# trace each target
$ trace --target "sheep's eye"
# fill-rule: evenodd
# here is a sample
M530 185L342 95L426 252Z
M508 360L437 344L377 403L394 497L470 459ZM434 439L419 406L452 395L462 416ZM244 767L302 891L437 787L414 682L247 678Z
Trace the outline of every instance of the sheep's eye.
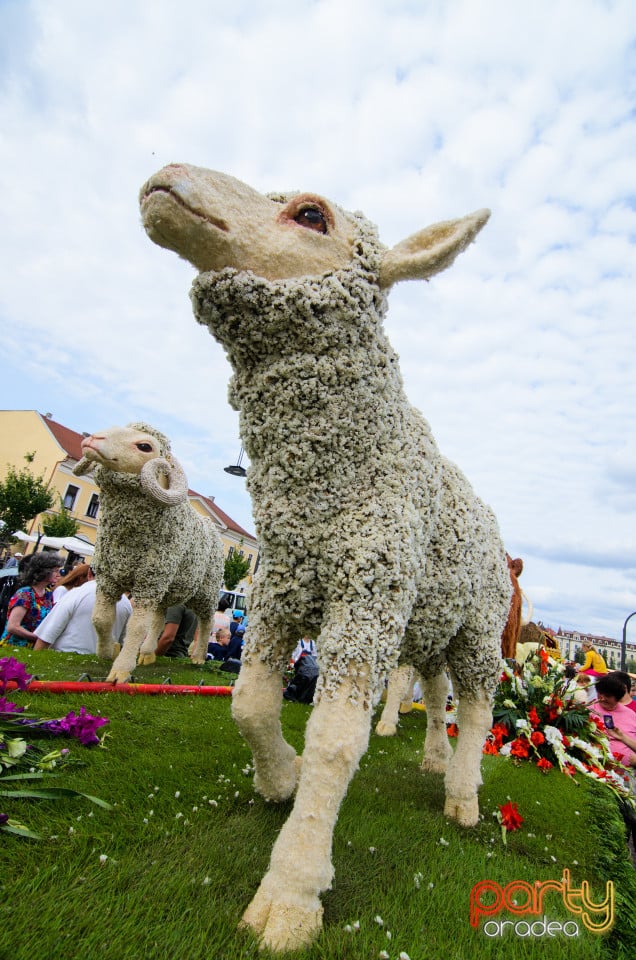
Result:
M298 224L320 233L326 234L328 229L326 219L322 211L317 207L306 207L300 210L294 219Z
M136 444L138 450L142 452L152 452L153 448L149 443L141 442Z

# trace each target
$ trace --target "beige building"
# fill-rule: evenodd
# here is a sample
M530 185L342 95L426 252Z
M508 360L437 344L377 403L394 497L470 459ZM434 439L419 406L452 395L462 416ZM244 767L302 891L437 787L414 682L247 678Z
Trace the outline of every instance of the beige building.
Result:
M5 477L8 464L19 470L27 464L34 475L41 476L56 500L49 513L59 511L59 497L79 526L76 536L94 545L99 521L99 489L90 476L75 477L71 471L81 456L81 442L84 436L56 422L47 414L43 415L33 410L11 411L0 411L0 476ZM257 568L258 546L255 538L218 507L214 500L190 489L189 494L191 505L198 513L209 518L217 525L226 557L236 550L247 558L252 572ZM41 525L46 513L32 519L25 533L37 536L41 529ZM237 592L244 593L251 579L249 575L237 588Z

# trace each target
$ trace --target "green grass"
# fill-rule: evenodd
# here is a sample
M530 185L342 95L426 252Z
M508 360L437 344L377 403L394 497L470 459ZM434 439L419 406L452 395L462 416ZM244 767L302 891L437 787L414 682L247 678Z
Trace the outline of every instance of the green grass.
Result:
M254 939L236 926L267 867L271 846L292 805L269 805L253 793L250 754L230 718L230 697L22 694L12 696L40 716L58 717L82 704L111 718L104 750L72 745L73 755L86 763L66 770L54 784L94 794L115 805L108 813L78 798L67 801L0 801L2 809L44 835L45 841L30 841L0 833L0 960L148 960L251 959L261 956ZM313 947L289 956L314 960L372 960L385 949L393 960L404 950L412 960L483 960L540 958L595 960L636 956L636 884L614 798L606 788L576 784L554 771L547 775L496 757L484 757L480 826L467 832L444 819L442 778L421 776L418 769L426 720L422 711L403 717L397 738L374 736L341 810L334 841L335 883L324 896L325 928ZM475 883L489 878L503 886L514 880L560 879L565 866L575 881L589 880L595 901L601 898L607 880L614 879L617 898L615 929L604 937L588 933L580 922L579 937L491 938L469 924L470 892ZM30 671L43 679L76 679L85 671L98 680L107 671L99 661L51 652L18 652ZM164 660L138 671L135 679L159 681L169 674L173 682L226 684L228 674ZM493 813L509 798L518 803L525 824L503 844ZM285 703L282 722L289 741L301 750L308 707ZM551 921L573 919L556 894L547 895L545 912ZM359 921L357 933L344 930Z

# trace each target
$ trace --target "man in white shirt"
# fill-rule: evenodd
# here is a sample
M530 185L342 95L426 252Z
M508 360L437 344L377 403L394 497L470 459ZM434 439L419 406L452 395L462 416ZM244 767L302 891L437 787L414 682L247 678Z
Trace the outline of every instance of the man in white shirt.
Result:
M37 629L35 650L51 648L61 652L72 652L95 655L97 646L97 637L91 620L96 597L96 580L91 580L68 591L54 607ZM123 596L116 606L115 623L113 629L114 642L123 643L127 622L132 613L132 606L127 597Z

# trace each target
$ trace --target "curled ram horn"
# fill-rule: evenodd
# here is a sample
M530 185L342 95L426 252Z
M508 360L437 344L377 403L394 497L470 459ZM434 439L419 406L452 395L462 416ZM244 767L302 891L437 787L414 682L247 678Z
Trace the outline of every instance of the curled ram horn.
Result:
M83 456L72 469L72 473L77 476L82 476L96 467L96 463L84 456Z
M154 458L143 465L140 474L141 485L145 492L155 500L168 506L174 506L187 500L188 490L188 482L182 467L176 459ZM164 477L167 482L167 487L162 486L160 477Z

